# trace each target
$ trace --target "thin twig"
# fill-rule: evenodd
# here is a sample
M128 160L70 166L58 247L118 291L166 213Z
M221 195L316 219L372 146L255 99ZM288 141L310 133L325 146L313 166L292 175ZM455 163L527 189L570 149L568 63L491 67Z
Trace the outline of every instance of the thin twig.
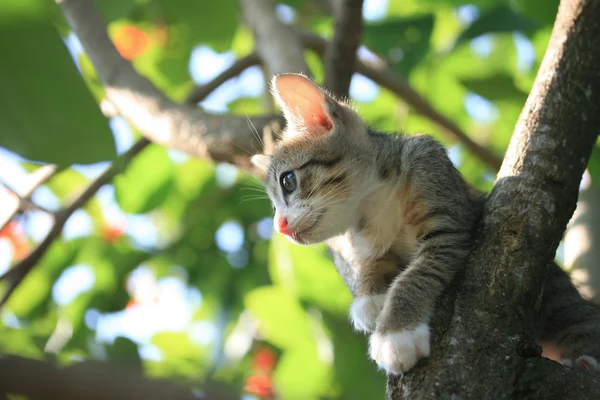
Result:
M5 185L9 191L13 192L18 197L18 202L14 207L4 210L5 216L0 218L0 230L1 232L11 220L18 214L23 211L23 207L27 204L31 203L30 198L37 188L41 186L51 178L58 171L56 165L52 164L48 164L37 169L28 176L31 181L22 194L20 194Z
M204 85L199 86L193 89L185 100L185 103L193 105L198 103L204 100L208 94L227 81L237 76L250 67L260 64L261 60L257 52L253 52L235 61L234 64L222 72L216 77Z
M339 0L333 3L335 22L334 33L332 41L328 45L325 54L325 79L324 86L334 94L340 97L347 97L349 92L350 83L354 72L357 58L357 51L361 40L362 26L362 12L363 0Z
M357 60L356 65L356 72L370 79L381 86L389 90L397 95L416 111L432 120L444 128L455 139L461 142L466 148L483 161L490 167L496 171L500 168L501 163L501 159L486 148L480 145L475 142L453 122L439 112L423 97L419 94L404 80L395 76L381 63L373 63L367 64L363 61ZM309 33L301 32L302 44L322 56L324 56L328 45L328 41L320 36Z
M87 202L97 192L100 187L109 182L128 165L131 160L150 143L147 139L143 138L133 145L127 152L122 155L114 162L79 195L67 206L55 213L54 221L50 230L43 239L31 253L0 277L0 280L5 280L9 281L9 286L0 301L0 308L4 305L14 291L45 253L53 242L60 235L65 224L68 219L73 213Z
M22 197L18 192L18 191L5 182L0 182L5 188L7 190L15 197L17 198L19 203L18 207L18 212L21 213L31 210L36 209L52 215L52 212L44 207L33 202L30 197Z

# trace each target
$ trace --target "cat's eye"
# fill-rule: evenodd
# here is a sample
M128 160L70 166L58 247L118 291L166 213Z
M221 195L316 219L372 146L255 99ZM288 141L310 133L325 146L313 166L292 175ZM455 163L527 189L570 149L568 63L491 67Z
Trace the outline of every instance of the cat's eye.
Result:
M281 185L283 189L286 194L290 194L296 189L297 185L296 177L294 173L295 172L289 172L282 174L281 181Z

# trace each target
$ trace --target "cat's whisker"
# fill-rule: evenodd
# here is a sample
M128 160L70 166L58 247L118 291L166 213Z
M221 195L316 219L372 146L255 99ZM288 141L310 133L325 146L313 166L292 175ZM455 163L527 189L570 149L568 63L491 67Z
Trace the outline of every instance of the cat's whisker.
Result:
M256 152L259 153L263 153L264 151L264 143L257 129L253 123L252 122L245 109L245 107L242 103L242 107L248 123L249 127L250 127L253 134L257 139L261 147L261 150Z
M244 203L252 201L265 200L270 200L267 198L263 197L259 197L257 198L243 198L239 201L238 205L244 204Z
M264 188L248 187L244 187L239 189L241 191L251 191L258 192L266 194L266 190Z
M256 152L253 153L246 149L241 146L234 141L231 141L232 144L249 155L250 156L252 156L256 154Z
M257 200L263 200L261 199L268 200L269 200L269 198L264 196L254 196L248 197L246 196L241 198L241 202Z

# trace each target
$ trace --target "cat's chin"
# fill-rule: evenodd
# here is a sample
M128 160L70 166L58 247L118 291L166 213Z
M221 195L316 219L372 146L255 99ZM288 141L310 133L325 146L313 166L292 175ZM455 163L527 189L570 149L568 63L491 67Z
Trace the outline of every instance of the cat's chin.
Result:
M295 244L303 245L307 245L314 244L313 242L308 241L304 239L296 239L292 237L288 236L285 237L291 242Z
M324 240L319 240L312 237L313 236L306 233L303 234L298 236L286 236L287 239L291 242L295 244L303 245L307 245L316 244L321 242Z
M310 245L322 243L331 238L337 235L329 235L325 232L312 230L308 232L304 232L300 235L296 236L285 236L289 241L295 244L304 245Z

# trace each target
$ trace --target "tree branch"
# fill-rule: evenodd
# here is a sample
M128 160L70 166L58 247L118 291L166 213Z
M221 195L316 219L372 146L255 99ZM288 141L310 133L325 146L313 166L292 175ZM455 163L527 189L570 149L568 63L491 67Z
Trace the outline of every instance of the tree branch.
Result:
M192 106L175 104L146 79L140 76L127 61L120 56L107 34L105 25L90 0L56 0L69 23L80 40L105 87L107 97L122 115L140 130L145 137L156 143L182 151L193 156L234 163L247 167L249 154L254 154L259 145L250 132L249 122L260 132L266 129L276 129L277 124L283 125L283 118L275 116L248 117L214 115Z
M381 63L375 63L367 64L357 59L356 66L356 72L370 79L381 86L396 94L417 112L427 117L441 126L455 139L459 141L470 151L488 165L491 169L499 170L501 163L501 159L487 149L476 143L452 121L444 116L439 112L424 98L420 95L404 80L395 76L387 70L385 65ZM314 51L321 56L325 56L326 50L328 43L326 39L314 34L302 32L300 35L304 46Z
M81 207L105 184L110 182L115 176L126 168L130 161L150 143L149 139L143 138L136 143L125 153L121 156L83 191L70 205L58 211L54 216L54 223L46 236L40 243L29 255L0 277L0 280L9 280L9 286L0 301L0 307L6 303L10 296L45 253L53 242L61 233L67 220L75 211ZM55 166L50 165L40 168L33 173L39 175L32 183L32 190L27 190L25 194L27 199L35 189L49 179L56 170ZM200 101L207 96L218 87L220 83L224 82L222 73L204 86L195 89L194 94ZM228 72L229 77L233 77L232 72Z
M18 191L13 188L5 182L0 182L1 185L17 199L18 204L16 208L18 213L23 213L29 210L39 210L44 212L48 214L52 214L52 212L44 207L39 205L35 203L31 200L30 196L24 197L19 194Z
M600 32L600 2L593 0L562 0L549 45L535 82L516 127L496 182L487 202L477 236L476 245L463 277L441 300L432 322L433 331L432 355L402 378L389 378L390 398L422 398L422 393L433 393L428 398L518 399L527 398L562 399L567 390L571 398L598 399L599 379L591 374L568 369L548 360L539 359L539 352L533 350L536 313L548 264L552 261L558 244L576 205L580 180L597 137L600 123L600 50L596 45ZM568 382L568 388L558 386Z
M33 192L53 176L57 171L57 166L52 164L45 165L37 169L28 176L31 181L22 194L17 193L9 188L7 188L17 196L18 201L14 206L4 210L4 216L0 218L0 230L1 232L14 217L25 209L27 205L31 203L30 199Z
M31 253L0 277L0 281L5 280L9 281L9 286L0 301L0 308L4 305L15 290L46 252L50 246L61 233L67 220L75 211L81 207L97 192L100 187L109 182L128 165L131 160L150 143L147 139L141 139L115 161L78 196L67 206L57 212L54 216L53 224L51 228L44 238Z
M340 97L348 97L351 79L354 72L357 58L356 54L360 43L362 30L362 12L363 0L338 0L333 3L335 22L334 33L332 41L328 45L325 54L325 79L324 86L329 89L332 93Z
M186 104L194 105L204 100L208 94L230 79L236 77L248 68L262 63L258 54L259 53L253 52L239 59L231 66L205 85L200 86L193 89L188 96L185 101Z
M240 0L240 4L243 11L244 19L253 32L256 44L256 48L263 62L269 71L270 75L281 73L287 73L296 72L311 76L311 73L305 61L301 45L298 36L290 26L286 25L279 21L275 13L274 4L272 0Z
M0 399L3 394L16 394L39 400L49 399L74 400L86 399L93 400L107 399L116 400L145 400L154 399L193 400L199 397L190 390L179 384L163 379L150 379L123 365L109 362L89 361L80 362L63 368L59 368L47 362L11 356L0 358ZM208 381L203 384L202 399L239 399L241 395L230 388L216 381Z

